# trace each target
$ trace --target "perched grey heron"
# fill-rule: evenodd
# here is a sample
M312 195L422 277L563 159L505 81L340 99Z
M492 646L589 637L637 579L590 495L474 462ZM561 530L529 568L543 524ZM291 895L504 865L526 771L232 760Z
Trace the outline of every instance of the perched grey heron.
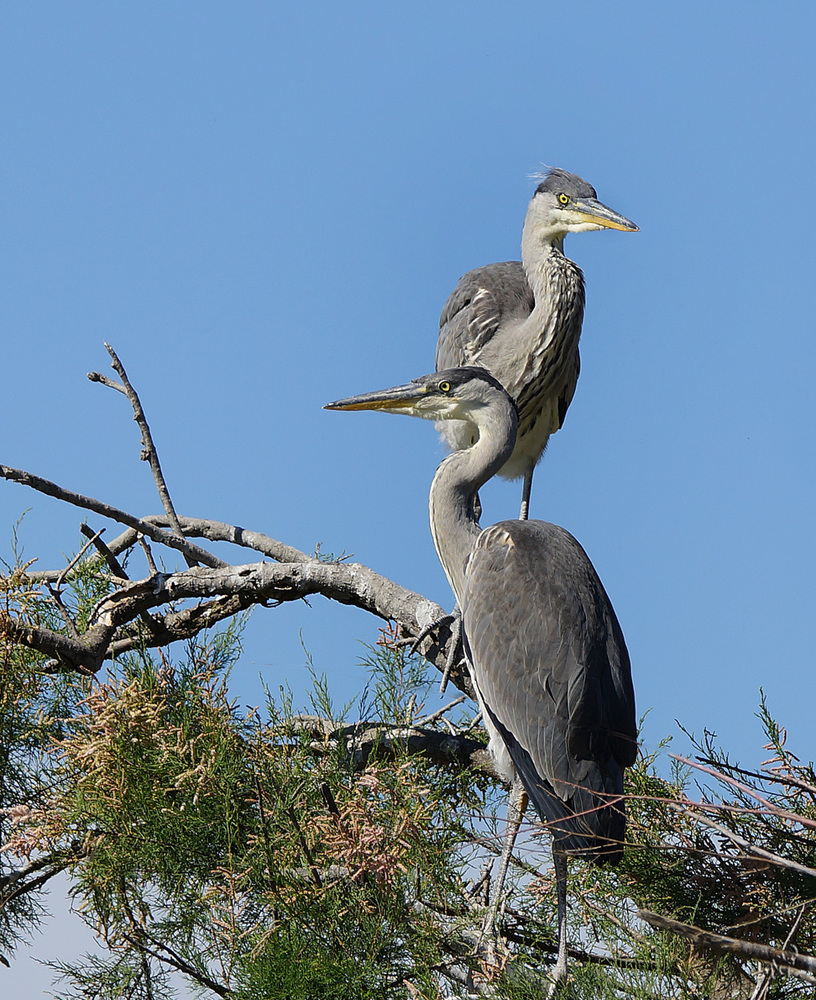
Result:
M635 232L637 225L599 202L594 188L580 178L561 169L551 169L536 189L527 211L522 234L522 260L487 265L468 272L460 280L442 310L435 363L437 371L460 366L480 366L491 372L507 390L518 407L519 423L515 447L497 474L508 479L524 478L520 518L527 518L533 473L551 435L561 428L575 391L580 367L579 343L586 300L582 270L562 253L565 234L606 228ZM451 449L463 449L472 445L473 425L458 421L446 421L437 427Z
M635 705L627 648L612 605L587 555L576 540L563 528L538 520L506 520L481 530L473 509L478 491L512 456L519 423L515 404L496 378L482 368L460 367L431 374L399 386L330 403L327 409L387 411L442 421L465 421L474 427L471 446L447 456L438 468L430 490L430 521L434 544L462 613L464 649L498 771L513 787L510 804L523 802L522 787L551 832L558 893L558 952L554 981L566 972L566 857L570 853L601 864L619 861L624 837L623 773L636 759Z

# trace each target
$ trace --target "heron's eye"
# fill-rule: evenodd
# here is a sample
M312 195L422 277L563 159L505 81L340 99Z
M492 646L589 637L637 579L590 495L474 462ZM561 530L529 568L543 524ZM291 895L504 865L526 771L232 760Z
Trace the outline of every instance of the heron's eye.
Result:
M558 200L562 206L566 206L570 201L570 197L564 193L560 193L558 196Z
M451 386L450 382L446 381L441 381L438 385L439 391L443 393L449 393L451 390Z

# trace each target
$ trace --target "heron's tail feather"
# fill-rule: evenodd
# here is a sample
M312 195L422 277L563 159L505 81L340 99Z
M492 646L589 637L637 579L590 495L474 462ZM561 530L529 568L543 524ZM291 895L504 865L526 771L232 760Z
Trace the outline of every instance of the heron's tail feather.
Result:
M530 755L506 729L492 716L504 740L523 785L535 809L551 833L554 849L599 864L617 864L622 857L626 822L623 794L623 770L616 764L606 769L595 784L604 784L600 789L577 783L570 787L566 797L557 794L552 785L539 775Z

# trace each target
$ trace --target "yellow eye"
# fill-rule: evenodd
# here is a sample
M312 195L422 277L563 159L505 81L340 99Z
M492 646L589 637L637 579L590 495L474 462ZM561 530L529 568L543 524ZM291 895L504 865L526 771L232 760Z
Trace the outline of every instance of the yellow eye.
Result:
M441 381L438 385L438 390L444 393L447 393L451 391L451 386L450 382L446 381Z
M558 196L558 199L561 205L565 206L571 201L568 195L564 193L560 193Z

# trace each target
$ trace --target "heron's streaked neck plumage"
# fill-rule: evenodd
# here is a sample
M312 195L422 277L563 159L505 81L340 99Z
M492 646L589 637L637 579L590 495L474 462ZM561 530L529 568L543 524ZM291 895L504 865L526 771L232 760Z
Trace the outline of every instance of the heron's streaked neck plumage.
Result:
M501 395L490 408L479 411L483 419L478 419L479 439L471 447L453 453L444 460L437 470L431 486L429 501L431 530L436 550L457 600L461 602L465 584L467 560L481 531L479 524L474 514L474 501L480 487L499 471L512 452L516 438L517 420L516 411L508 397Z
M564 258L563 247L565 234L559 230L544 228L539 220L528 213L522 232L522 262L525 273L532 289L537 306L547 300L552 262Z

